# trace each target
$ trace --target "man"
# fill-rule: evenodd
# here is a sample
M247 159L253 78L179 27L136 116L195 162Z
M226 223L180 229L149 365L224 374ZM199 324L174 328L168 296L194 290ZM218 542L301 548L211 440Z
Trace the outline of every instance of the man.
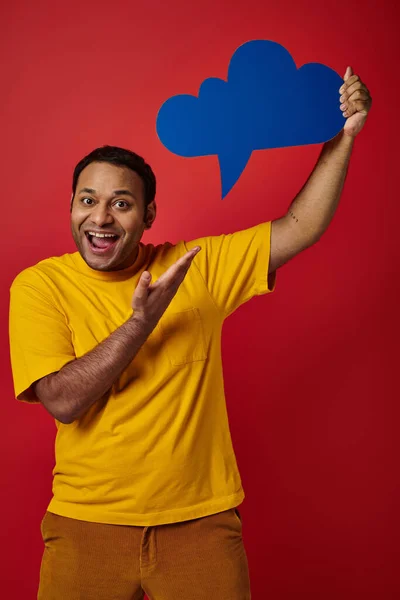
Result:
M78 252L44 260L18 274L11 288L10 325L11 352L16 398L30 402L41 402L57 422L53 496L41 525L45 545L38 598L42 600L129 600L143 598L145 591L151 600L242 600L250 598L250 586L238 507L244 495L231 442L225 404L220 349L221 330L224 319L252 296L274 290L276 269L317 241L330 223L340 198L355 137L363 127L372 102L366 86L347 68L340 100L347 120L343 132L326 144L310 178L283 218L232 234L158 246L140 243L144 230L150 228L156 216L154 173L141 157L127 150L108 146L95 150L81 161L74 170L71 209L71 228Z

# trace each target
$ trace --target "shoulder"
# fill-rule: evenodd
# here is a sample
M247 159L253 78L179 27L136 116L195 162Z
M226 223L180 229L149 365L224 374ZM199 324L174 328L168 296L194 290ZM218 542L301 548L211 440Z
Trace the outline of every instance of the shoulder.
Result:
M47 288L51 285L55 274L72 265L72 254L65 254L65 255L46 258L33 265L26 268L21 271L16 275L11 284L11 289L12 289L18 286L28 286L38 288Z

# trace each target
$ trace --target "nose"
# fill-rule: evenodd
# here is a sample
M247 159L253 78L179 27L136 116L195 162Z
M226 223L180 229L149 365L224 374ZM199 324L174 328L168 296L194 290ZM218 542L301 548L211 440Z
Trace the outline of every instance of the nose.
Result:
M99 227L102 227L103 225L113 223L113 217L109 209L106 205L101 205L100 203L95 207L94 207L90 214L90 219L93 223Z

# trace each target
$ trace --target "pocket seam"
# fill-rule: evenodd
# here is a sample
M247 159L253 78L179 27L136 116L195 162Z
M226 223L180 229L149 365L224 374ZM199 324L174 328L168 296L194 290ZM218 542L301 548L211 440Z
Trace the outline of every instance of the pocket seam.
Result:
M239 512L237 508L236 507L232 510L234 510L236 516L240 523L241 524L242 524L242 520Z
M169 314L164 321L160 321L160 331L162 337L166 343L166 351L171 364L174 366L181 366L195 362L204 362L207 358L207 353L205 336L203 324L199 309L195 307L192 307L187 309ZM174 357L174 353L171 347L171 343L168 343L169 337L166 333L166 324L174 322L174 317L184 314L189 314L193 315L193 319L198 322L199 330L199 336L197 339L197 344L191 354L187 354L180 358ZM194 357L197 350L198 356Z

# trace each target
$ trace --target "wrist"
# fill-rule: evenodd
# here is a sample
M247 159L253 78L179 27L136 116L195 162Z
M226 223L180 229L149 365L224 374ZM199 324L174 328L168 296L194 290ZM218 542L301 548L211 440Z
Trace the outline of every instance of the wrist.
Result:
M342 129L333 139L326 143L333 145L331 146L337 146L337 145L349 147L352 147L353 143L354 143L355 137L348 134L345 130L346 129Z
M127 323L131 331L135 334L139 336L143 335L147 338L153 330L154 326L144 316L137 313L133 312L132 316L128 319Z
M348 160L352 152L353 147L354 143L354 138L344 134L343 129L339 134L329 141L324 144L320 157L322 163L324 163L328 160L335 160L339 159L341 161Z

